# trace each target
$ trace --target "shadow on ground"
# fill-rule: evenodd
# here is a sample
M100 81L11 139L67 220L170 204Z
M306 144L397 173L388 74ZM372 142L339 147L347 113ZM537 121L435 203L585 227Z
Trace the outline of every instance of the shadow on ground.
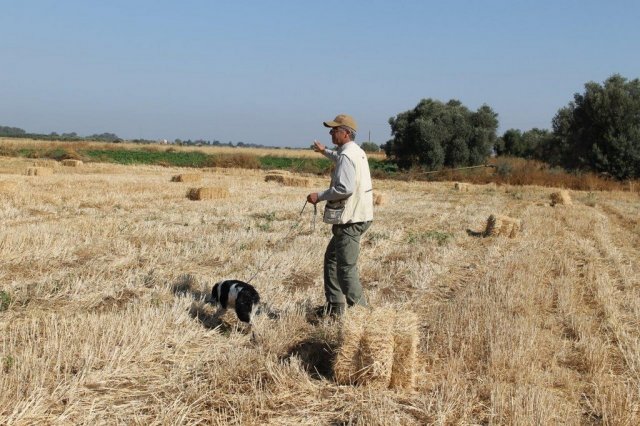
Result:
M196 279L193 275L185 274L180 276L172 286L172 290L175 296L190 296L198 301L203 299L208 300L210 296L208 292L202 291Z
M319 380L323 378L328 379L332 379L333 375L333 366L335 358L335 348L331 346L328 342L320 340L316 338L311 338L303 341L296 344L289 349L286 354L280 357L280 362L286 362L293 357L299 358L303 367L312 378Z

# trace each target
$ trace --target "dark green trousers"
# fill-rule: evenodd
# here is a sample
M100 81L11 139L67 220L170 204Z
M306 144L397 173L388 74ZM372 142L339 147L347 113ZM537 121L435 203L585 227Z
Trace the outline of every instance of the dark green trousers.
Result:
M327 302L333 310L340 312L344 310L345 304L349 306L358 305L367 305L364 297L357 267L357 262L359 254L361 237L370 226L372 221L332 226L333 235L326 249L324 260L324 289Z

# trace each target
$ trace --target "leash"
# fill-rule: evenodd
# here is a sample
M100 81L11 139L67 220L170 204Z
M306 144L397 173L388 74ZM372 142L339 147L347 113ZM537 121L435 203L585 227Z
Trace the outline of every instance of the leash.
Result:
M299 217L294 223L289 230L285 236L276 243L276 247L283 241L287 239L293 230L297 228L308 201L305 201ZM246 282L249 283L259 274L270 259L273 255L275 251L272 250L271 254L265 259L255 272ZM314 205L314 214L312 224L312 231L315 231L315 227L317 212L317 205Z
M312 231L315 231L315 227L317 214L317 203L313 205L314 207L314 215L312 221ZM300 213L300 215L302 215L306 206L309 203L306 200Z

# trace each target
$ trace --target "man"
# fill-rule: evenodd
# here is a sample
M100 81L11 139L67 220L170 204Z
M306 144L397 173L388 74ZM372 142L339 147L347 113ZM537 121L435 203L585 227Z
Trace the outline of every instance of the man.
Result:
M326 249L324 260L324 287L326 304L323 308L323 314L342 315L346 306L361 305L366 306L366 302L359 279L357 265L361 236L370 227L373 216L373 203L372 184L367 157L364 151L354 142L358 125L350 115L340 114L334 120L323 122L324 126L329 127L333 145L338 146L335 151L328 149L318 141L314 141L312 148L321 153L334 162L335 168L332 174L330 187L326 191L310 193L306 200L314 205L320 201L327 201L323 221L332 225L332 237Z

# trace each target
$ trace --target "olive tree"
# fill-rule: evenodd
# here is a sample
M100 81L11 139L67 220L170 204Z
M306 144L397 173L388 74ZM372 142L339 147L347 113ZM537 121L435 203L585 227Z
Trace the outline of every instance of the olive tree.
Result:
M629 81L616 73L608 78L602 85L592 82L585 84L585 92L574 94L574 100L565 107L560 109L553 120L553 130L555 138L553 149L559 153L559 158L562 165L569 168L590 170L598 172L606 172L619 179L634 178L640 177L640 80L636 79Z
M385 151L389 158L402 168L417 166L430 170L436 170L445 167L458 167L482 164L489 155L496 139L496 132L498 125L497 115L488 105L483 105L475 112L471 111L459 101L451 100L446 103L431 99L422 99L414 109L400 113L389 119L392 137L384 146Z

